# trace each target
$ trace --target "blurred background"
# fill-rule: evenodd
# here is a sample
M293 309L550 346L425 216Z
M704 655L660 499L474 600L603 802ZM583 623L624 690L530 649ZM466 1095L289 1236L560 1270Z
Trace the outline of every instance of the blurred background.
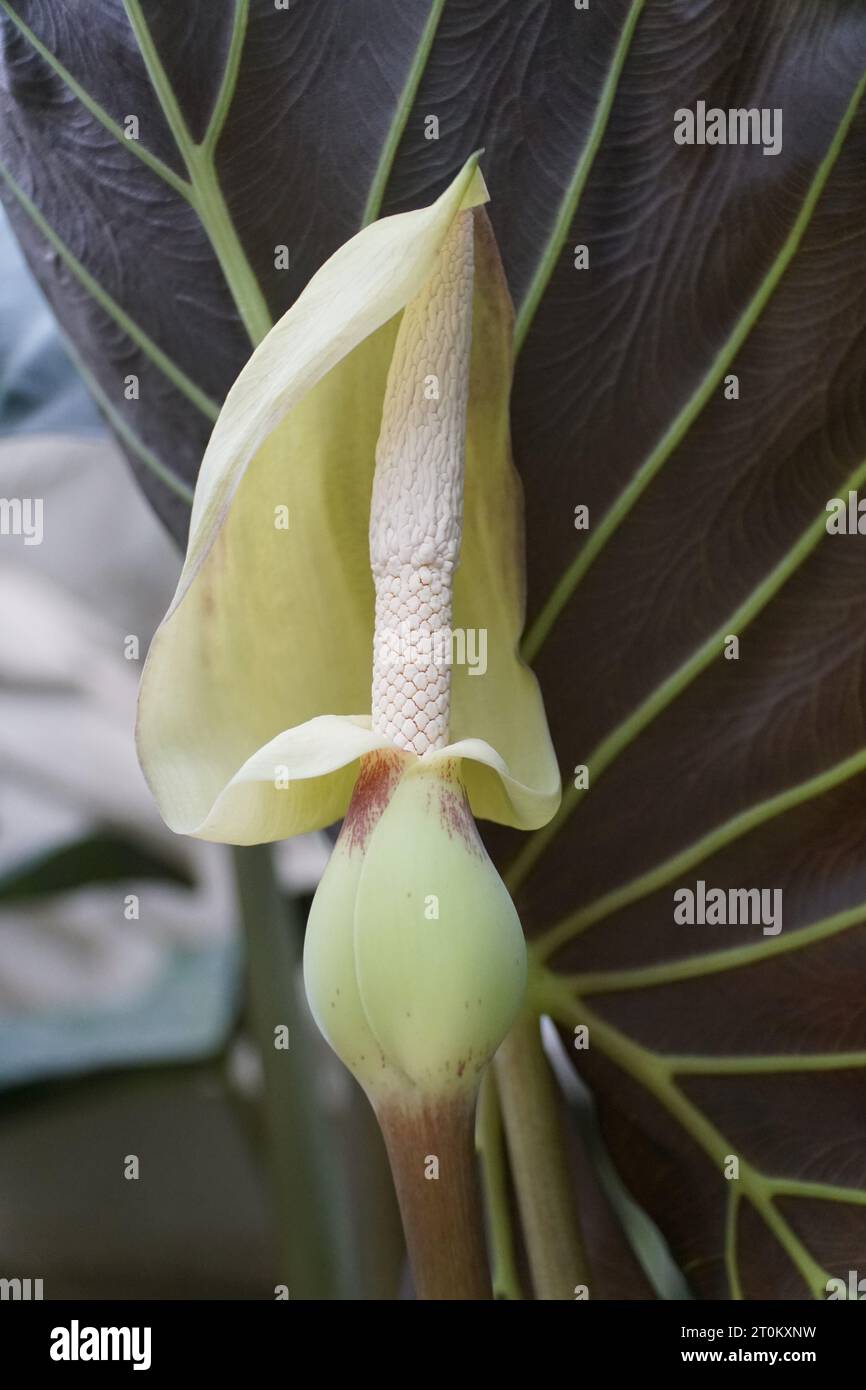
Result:
M135 486L125 461L109 437L0 212L0 497L41 503L41 543L4 525L0 544L0 1278L42 1278L45 1298L273 1298L278 1285L328 1297L394 1297L402 1274L402 1243L378 1133L353 1083L310 1029L297 984L301 923L329 850L325 836L303 837L279 848L275 866L280 903L261 903L271 878L265 850L244 852L177 838L162 825L137 765L134 746L135 694L149 640L173 593L181 557ZM275 1048L274 1029L288 1029L289 1049Z

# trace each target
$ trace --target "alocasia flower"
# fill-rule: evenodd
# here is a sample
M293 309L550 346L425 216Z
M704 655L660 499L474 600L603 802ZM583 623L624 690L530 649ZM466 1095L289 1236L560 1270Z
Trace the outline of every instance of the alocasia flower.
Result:
M520 1008L527 970L523 937L513 906L480 841L474 816L529 829L545 823L556 810L561 787L537 683L517 654L523 619L523 540L520 484L510 457L508 410L512 363L512 309L491 228L482 207L487 191L473 158L433 205L372 223L334 254L249 359L227 398L204 458L196 490L187 555L175 598L153 642L142 680L138 735L141 762L166 821L177 832L238 844L270 841L346 819L310 915L304 971L311 1007L325 1035L361 1081L380 1113L474 1097L480 1074Z

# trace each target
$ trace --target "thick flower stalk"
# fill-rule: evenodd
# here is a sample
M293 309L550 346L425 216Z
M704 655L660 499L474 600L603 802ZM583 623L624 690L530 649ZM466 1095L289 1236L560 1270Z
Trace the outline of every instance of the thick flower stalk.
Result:
M142 762L168 823L181 832L241 844L272 839L345 819L308 922L304 967L309 1004L323 1033L364 1087L380 1118L390 1153L419 1290L423 1296L483 1297L488 1290L473 1164L472 1121L480 1077L521 1006L526 976L525 945L515 909L478 836L476 815L528 828L545 823L558 805L559 780L536 683L516 654L523 616L521 495L509 452L508 403L511 369L511 306L483 203L483 183L472 160L435 204L369 226L331 258L255 353L230 393L206 454L196 492L188 553L177 594L152 646L142 683L138 737Z

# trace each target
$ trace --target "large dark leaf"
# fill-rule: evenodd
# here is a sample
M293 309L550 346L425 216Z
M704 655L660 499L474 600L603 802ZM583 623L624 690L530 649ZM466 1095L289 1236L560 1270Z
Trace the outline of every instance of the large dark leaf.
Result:
M591 794L572 792L555 824L521 846L495 836L527 922L565 983L541 982L544 1003L566 1025L590 1022L591 1049L579 1053L620 1171L661 1224L696 1289L711 1295L820 1295L828 1276L866 1267L866 1016L859 979L866 959L866 741L863 680L866 568L863 538L825 535L824 504L858 483L866 453L866 121L859 109L866 58L866 4L854 0L606 0L579 11L567 0L367 0L252 1L2 0L4 198L31 260L161 513L181 536L189 491L215 409L255 338L293 299L319 263L366 219L431 199L473 148L483 144L492 215L519 312L514 439L527 490L530 621L526 646L542 680L567 786L574 766L588 763ZM752 146L676 146L673 112L702 100L716 106L781 108L784 148L773 157ZM783 889L783 928L675 925L673 891L701 880L714 887ZM576 505L590 507L590 532L573 529ZM140 400L123 398L128 373L141 377ZM291 269L274 269L274 247L289 246ZM589 246L590 269L575 269L573 246ZM125 117L137 116L140 140L123 140ZM739 1179L723 1177L726 1155L740 1158ZM725 397L726 374L738 375L739 399ZM739 659L723 656L729 634L739 636ZM439 140L426 139L426 116L439 118Z

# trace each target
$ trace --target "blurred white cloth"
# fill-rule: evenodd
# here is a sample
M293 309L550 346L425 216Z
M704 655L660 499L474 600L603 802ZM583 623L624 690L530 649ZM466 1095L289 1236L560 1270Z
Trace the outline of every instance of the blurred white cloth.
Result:
M173 975L180 970L190 1007L191 959L199 953L208 987L197 1001L211 1016L190 1019L188 1051L214 1044L230 1016L237 965L235 897L230 853L225 848L175 836L163 825L138 766L133 742L137 685L150 637L171 599L181 558L140 494L116 445L103 438L19 436L0 441L0 498L42 498L43 542L25 546L23 536L0 534L0 875L95 832L115 832L183 870L195 887L154 879L87 885L70 892L0 906L0 1078L114 1061L113 1046L127 1061L135 1052L135 1025L147 1055L159 1049L148 999L164 1013ZM280 848L281 875L298 891L315 885L328 854L322 837L307 837ZM90 1039L83 1056L52 1059L52 1049L66 1046L56 1024L58 1011L87 1024L77 1035ZM14 1025L46 1016L44 1056L27 1027L22 1058ZM166 1017L164 1031L175 1049L184 1041L183 1020ZM94 1031L94 1012L102 1010L111 1024L104 1047ZM123 905L128 894L139 897L139 920L126 920ZM129 637L138 638L139 659L124 656Z

